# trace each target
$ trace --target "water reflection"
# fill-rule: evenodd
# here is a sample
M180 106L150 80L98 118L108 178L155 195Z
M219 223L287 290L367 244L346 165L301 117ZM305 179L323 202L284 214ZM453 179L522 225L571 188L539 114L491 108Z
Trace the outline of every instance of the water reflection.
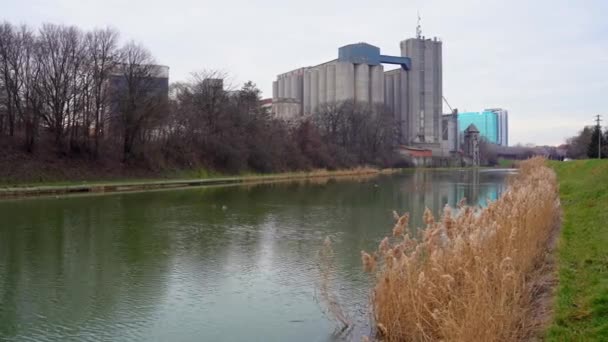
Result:
M327 340L334 328L323 316L313 299L316 274L316 253L324 236L331 236L335 243L338 288L347 310L355 316L365 308L369 280L360 267L360 250L373 248L392 226L392 210L411 211L414 226L420 225L422 212L426 206L438 213L445 204L454 205L465 196L471 204L484 204L487 199L495 199L503 192L505 172L475 171L412 172L363 180L265 184L255 186L196 189L104 196L0 202L0 340L103 340L240 341L244 340L293 341Z

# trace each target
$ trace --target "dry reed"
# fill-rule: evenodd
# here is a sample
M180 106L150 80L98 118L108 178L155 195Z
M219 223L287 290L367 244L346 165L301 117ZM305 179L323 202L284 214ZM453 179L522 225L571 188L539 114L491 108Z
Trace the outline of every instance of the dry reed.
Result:
M342 333L352 327L350 320L341 307L339 299L337 295L337 291L333 288L334 284L335 269L334 260L334 253L331 245L331 241L329 237L327 237L324 242L323 247L320 251L318 257L318 266L319 274L318 283L316 286L316 299L326 315L337 323L339 324L337 333Z
M533 338L540 328L540 321L534 310L541 271L551 237L558 222L560 210L555 173L545 166L544 158L535 158L521 163L518 175L511 179L508 189L500 198L483 209L461 206L456 214L447 206L441 218L437 221L428 209L424 215L425 228L414 240L408 233L408 214L397 215L391 238L383 239L375 253L362 252L362 260L366 270L375 270L376 280L372 295L371 304L377 334L387 341L511 341Z

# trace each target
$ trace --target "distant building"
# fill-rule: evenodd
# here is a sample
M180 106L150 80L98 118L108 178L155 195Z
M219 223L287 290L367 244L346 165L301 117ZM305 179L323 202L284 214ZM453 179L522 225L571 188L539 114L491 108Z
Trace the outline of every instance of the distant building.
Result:
M492 108L484 110L491 112L496 113L498 122L497 137L497 144L501 146L509 146L508 137L509 132L508 127L508 111L504 109L498 108Z
M157 104L166 103L169 97L169 67L161 65L138 65L134 75L141 74L147 77L133 77L134 87L136 87L137 97L141 100L145 99L148 104ZM119 131L122 118L121 116L122 106L124 106L129 86L128 78L126 74L125 65L118 65L115 70L111 73L108 81L110 101L109 102L109 108L105 122L104 131Z
M262 109L269 113L271 112L273 104L273 99L271 98L268 98L260 100L260 105Z
M135 72L135 74L143 74L148 75L143 79L139 80L139 87L146 90L146 95L155 96L168 96L169 90L169 67L161 65L143 65L139 67L143 70ZM109 83L112 97L116 102L124 93L128 88L127 79L125 74L124 65L120 65L110 74Z
M224 80L220 78L207 78L203 79L202 84L205 89L211 89L218 90L220 91L224 89Z
M484 138L488 141L495 144L499 144L498 134L499 128L498 117L495 112L487 111L481 112L463 112L458 114L458 124L463 135L465 131L472 124L479 132L480 138Z
M442 128L441 145L443 151L447 151L451 153L456 153L461 151L460 135L458 117L458 113L456 109L453 113L449 114L444 114L442 117Z
M351 44L338 48L338 58L315 66L299 68L279 75L273 85L273 111L277 116L288 119L297 118L315 113L320 105L337 102L350 101L372 106L385 106L393 112L399 133L399 143L403 145L425 145L420 147L435 150L440 149L442 129L442 42L436 38L429 39L420 36L400 42L401 56L382 55L378 47L365 43ZM398 65L399 69L384 71L384 64Z

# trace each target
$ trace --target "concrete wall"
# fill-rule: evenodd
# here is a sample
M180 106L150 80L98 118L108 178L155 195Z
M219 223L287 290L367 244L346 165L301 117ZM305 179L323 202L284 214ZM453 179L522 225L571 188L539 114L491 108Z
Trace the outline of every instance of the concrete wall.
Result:
M288 120L297 118L299 116L301 108L301 104L297 102L293 101L285 100L279 100L279 102L273 102L273 112L280 118Z
M445 115L442 115L441 122L441 148L443 151L443 155L450 155L450 153L460 150L460 134L458 126L457 114L449 114Z

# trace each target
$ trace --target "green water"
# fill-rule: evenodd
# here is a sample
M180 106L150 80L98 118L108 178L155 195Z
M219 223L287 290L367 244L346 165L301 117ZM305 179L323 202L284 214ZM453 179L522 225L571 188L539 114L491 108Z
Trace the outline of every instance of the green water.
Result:
M359 181L330 181L324 184L284 183L95 196L0 201L0 340L21 341L321 341L355 338L366 331L366 308L370 278L360 269L360 250L373 248L392 227L392 210L411 211L418 226L425 205L437 212L447 203L453 205L464 196L477 205L500 195L507 172L483 170L479 172L467 171L414 172ZM315 282L318 277L316 253L327 235L334 241L336 269L334 284L344 309L356 324L348 336L334 336L335 325L325 317L315 299Z

